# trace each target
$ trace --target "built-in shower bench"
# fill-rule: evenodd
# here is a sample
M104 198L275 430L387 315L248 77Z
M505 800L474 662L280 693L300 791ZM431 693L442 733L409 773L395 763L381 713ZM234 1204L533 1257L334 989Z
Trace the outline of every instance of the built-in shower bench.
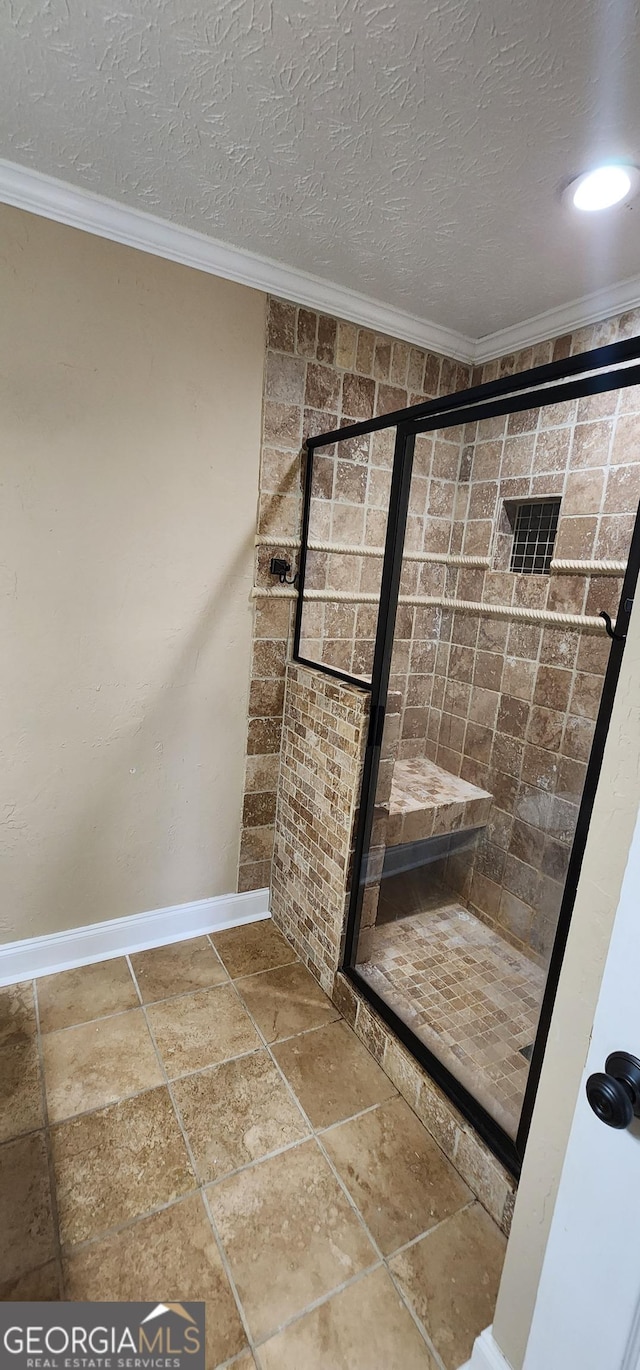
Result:
M493 795L448 772L431 761L423 758L395 761L389 802L382 807L387 811L385 843L387 847L417 842L431 837L485 826L488 821Z

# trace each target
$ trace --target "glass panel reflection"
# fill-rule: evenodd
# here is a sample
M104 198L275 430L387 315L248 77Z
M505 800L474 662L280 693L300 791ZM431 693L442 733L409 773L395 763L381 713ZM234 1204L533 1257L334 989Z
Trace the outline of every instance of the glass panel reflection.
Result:
M345 440L314 451L313 458L307 560L301 626L300 655L307 659L368 683L371 679L391 480L395 430Z
M598 614L604 608L615 618L623 580L600 567L566 569L566 562L626 560L640 489L640 404L628 390L528 410L424 435L417 439L371 848L362 878L365 887L357 959L358 972L513 1139L516 1135L610 647ZM514 500L561 501L553 557L565 562L565 570L512 571ZM582 617L578 624L553 620L564 613ZM410 596L428 596L434 603L407 604Z

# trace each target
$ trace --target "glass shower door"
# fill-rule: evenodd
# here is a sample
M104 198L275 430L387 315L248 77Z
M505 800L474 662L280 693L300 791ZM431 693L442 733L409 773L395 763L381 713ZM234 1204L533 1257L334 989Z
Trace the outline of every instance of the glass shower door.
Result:
M640 350L637 339L423 406L430 413L397 415L386 436L387 463L394 445L383 558L377 559L366 667L371 716L353 864L354 877L346 939L345 970L514 1173L519 1168L574 897L640 558L636 518L640 489L640 368L627 365ZM349 597L364 594L365 550L355 545L344 557L363 556ZM307 612L304 590L299 609L302 630Z

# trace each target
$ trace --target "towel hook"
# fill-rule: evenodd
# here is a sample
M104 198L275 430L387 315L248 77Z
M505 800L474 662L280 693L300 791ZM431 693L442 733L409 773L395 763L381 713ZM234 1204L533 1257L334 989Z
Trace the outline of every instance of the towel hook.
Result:
M605 611L599 611L599 616L604 620L606 632L609 638L614 641L622 642L626 641L626 634L617 634L613 628L611 616Z

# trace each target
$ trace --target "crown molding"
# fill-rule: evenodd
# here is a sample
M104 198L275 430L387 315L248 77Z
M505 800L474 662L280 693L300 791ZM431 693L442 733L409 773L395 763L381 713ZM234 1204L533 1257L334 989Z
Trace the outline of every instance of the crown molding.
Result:
M477 339L400 310L352 290L262 256L239 249L203 234L12 162L0 158L0 201L122 244L254 288L470 364L480 364L640 306L640 276L621 282Z
M0 201L137 249L239 283L398 338L415 345L469 363L473 360L473 343L470 338L356 292L262 256L236 248L194 230L168 222L143 210L135 209L28 168L0 158Z
M544 312L520 323L481 337L474 344L474 363L478 365L604 320L626 311L640 307L640 275L604 288L575 300Z

